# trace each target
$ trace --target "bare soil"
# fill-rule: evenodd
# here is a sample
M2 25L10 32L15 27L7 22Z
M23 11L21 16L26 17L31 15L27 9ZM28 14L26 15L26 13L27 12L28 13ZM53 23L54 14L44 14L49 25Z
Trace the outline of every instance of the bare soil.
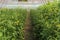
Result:
M33 29L31 25L30 15L30 11L28 11L27 14L25 22L24 34L24 40L33 40L33 32L32 31Z

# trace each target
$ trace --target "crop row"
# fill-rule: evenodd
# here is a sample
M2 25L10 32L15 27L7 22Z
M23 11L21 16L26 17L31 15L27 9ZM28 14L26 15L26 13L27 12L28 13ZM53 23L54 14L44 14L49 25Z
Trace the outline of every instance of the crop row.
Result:
M27 12L26 9L21 8L11 9L5 8L1 8L0 11L0 40L24 40L24 34L23 30L24 32L24 27L26 15Z
M60 40L60 7L59 9L60 4L56 3L52 3L48 2L47 4L40 6L36 9L31 9L30 14L31 12L30 16L31 14L31 19L32 23L31 21L33 28L33 30L34 40Z

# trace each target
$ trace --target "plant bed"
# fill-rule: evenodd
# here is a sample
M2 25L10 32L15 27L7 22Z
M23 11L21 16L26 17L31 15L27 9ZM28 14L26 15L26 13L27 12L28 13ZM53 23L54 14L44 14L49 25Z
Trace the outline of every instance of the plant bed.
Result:
M30 13L31 17L32 22L31 22L33 27L34 37L35 39L33 40L60 40L60 9L56 3L52 3L48 2L48 3L42 6L40 6L36 9L31 9L30 11L31 15Z
M1 8L0 11L0 40L24 40L24 27L26 16L27 10L22 8L9 9L7 8Z

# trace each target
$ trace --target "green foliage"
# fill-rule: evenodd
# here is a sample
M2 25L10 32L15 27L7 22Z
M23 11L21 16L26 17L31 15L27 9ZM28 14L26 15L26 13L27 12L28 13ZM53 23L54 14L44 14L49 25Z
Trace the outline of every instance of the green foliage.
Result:
M31 17L33 29L34 35L35 40L60 40L60 10L58 6L59 5L54 4L56 3L49 3L51 2L47 3L46 5L40 6L36 9L31 9L30 14L31 12Z
M1 8L0 11L0 40L24 40L24 25L27 11L26 10L26 9L19 8L13 9Z

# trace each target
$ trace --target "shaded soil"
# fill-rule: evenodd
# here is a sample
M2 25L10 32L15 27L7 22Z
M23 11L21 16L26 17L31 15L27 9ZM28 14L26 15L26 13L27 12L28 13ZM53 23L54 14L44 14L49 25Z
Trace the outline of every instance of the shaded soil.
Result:
M24 40L33 40L33 30L32 32L33 29L31 25L30 15L30 11L28 10L25 22L24 34Z

